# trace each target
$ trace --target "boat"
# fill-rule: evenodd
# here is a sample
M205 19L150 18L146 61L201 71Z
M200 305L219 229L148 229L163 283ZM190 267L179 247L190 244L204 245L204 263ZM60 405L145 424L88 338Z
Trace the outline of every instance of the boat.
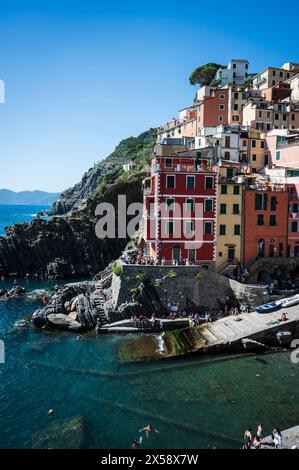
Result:
M277 301L274 301L264 304L260 306L256 307L256 312L261 314L268 313L274 311L275 311L281 308L281 300Z
M299 303L299 294L296 294L296 295L283 299L282 298L281 305L283 308L288 307L295 305Z

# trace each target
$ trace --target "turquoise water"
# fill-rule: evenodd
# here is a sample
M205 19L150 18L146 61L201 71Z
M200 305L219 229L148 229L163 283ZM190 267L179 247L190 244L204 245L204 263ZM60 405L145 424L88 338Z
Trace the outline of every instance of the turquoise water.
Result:
M77 341L77 335L68 333L33 331L28 325L21 328L14 327L15 322L27 316L35 309L40 307L40 301L28 298L0 300L0 339L5 342L6 362L0 365L0 448L58 447L109 448L129 448L132 440L138 436L137 430L151 422L161 433L144 440L144 448L240 448L244 428L250 425L255 428L262 421L268 433L274 425L284 429L299 423L299 366L291 363L289 352L261 356L223 357L192 357L176 360L155 362L121 363L118 354L120 345L130 340L130 336L95 336L87 334ZM82 425L74 435L63 434L66 421L81 416ZM25 281L21 283L30 290L53 287L53 282ZM12 282L0 281L0 287L10 288ZM47 413L51 407L56 413L49 417Z
M52 206L38 205L0 205L0 235L2 235L6 232L4 230L5 226L15 223L29 222L33 219L36 214L42 210L49 210Z

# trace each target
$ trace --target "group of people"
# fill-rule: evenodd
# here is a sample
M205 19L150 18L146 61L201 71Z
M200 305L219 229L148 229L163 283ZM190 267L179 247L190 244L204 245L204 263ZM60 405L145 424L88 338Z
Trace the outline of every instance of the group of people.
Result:
M153 328L155 327L156 323L156 318L154 313L153 313L150 319L141 314L138 318L136 315L135 315L131 317L131 321L134 326L140 329Z
M245 430L243 441L244 440L243 449L260 449L262 445L269 445L275 447L275 449L281 448L282 444L282 436L280 431L277 427L273 428L271 436L271 443L263 441L265 436L264 435L264 429L263 424L259 424L255 435L254 435L251 427Z

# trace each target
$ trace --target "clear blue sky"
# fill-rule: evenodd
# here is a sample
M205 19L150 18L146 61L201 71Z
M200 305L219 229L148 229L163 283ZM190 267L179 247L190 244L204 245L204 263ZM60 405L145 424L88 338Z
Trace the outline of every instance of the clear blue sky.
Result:
M111 152L121 139L158 125L177 114L177 110L192 103L195 89L188 84L188 76L194 68L208 61L226 63L232 58L247 58L250 62L250 72L256 72L267 66L278 66L287 61L299 62L298 37L298 0L285 1L285 8L267 0L261 3L251 2L211 2L153 1L49 0L0 0L0 77L6 83L6 103L0 106L0 188L5 187L15 190L36 189L60 191L76 183L88 168Z

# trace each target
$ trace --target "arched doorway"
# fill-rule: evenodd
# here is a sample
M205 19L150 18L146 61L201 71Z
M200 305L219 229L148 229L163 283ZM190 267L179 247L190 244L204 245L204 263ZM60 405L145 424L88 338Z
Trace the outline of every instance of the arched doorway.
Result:
M258 243L258 256L260 257L264 257L265 255L265 241L262 239L260 239Z

